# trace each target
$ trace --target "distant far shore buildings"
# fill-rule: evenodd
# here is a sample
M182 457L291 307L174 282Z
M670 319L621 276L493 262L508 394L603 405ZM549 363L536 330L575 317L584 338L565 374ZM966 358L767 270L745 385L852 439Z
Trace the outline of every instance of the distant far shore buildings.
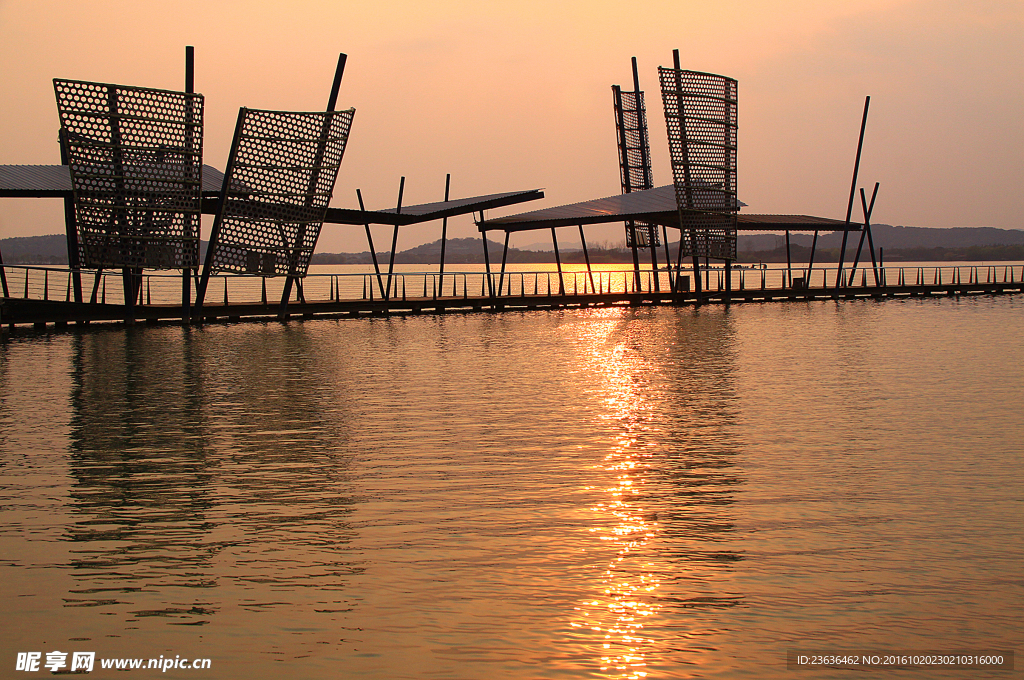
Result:
M876 244L885 249L885 262L1024 261L1024 230L977 227L933 228L874 225ZM51 235L0 239L0 247L6 264L67 265L66 235ZM737 263L786 263L784 236L772 234L739 235ZM479 238L447 239L446 261L451 264L483 264ZM632 264L631 251L622 243L589 244L591 262ZM439 240L395 253L395 262L401 264L437 264L441 245ZM509 248L508 263L554 263L554 252L539 245L534 248ZM318 253L313 255L312 264L372 264L370 252L357 253ZM818 241L816 261L838 262L841 234L822 234ZM793 234L791 238L793 261L805 261L810 251L811 235ZM584 263L582 251L570 242L563 247L562 262ZM502 244L489 240L491 254L500 259ZM377 253L379 258L391 254L385 251ZM676 242L669 247L675 253Z

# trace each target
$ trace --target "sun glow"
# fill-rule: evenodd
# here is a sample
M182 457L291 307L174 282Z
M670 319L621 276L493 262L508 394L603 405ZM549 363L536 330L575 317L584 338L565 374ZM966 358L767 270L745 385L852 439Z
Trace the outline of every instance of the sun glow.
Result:
M590 508L595 523L588 530L614 549L601 577L599 596L589 598L577 605L571 627L591 630L598 635L588 647L597 651L597 666L605 678L646 678L650 639L644 635L644 625L661 609L655 595L661 583L651 564L644 561L644 547L657 537L659 529L657 514L644 497L644 482L641 474L647 465L647 454L638 446L637 435L645 426L642 414L645 408L643 393L637 387L634 378L639 369L637 354L630 351L627 342L612 343L610 334L626 323L613 312L614 318L588 320L581 339L589 351L585 354L600 381L607 411L603 417L620 424L620 429L601 466L608 476L609 484L601 489L605 498Z

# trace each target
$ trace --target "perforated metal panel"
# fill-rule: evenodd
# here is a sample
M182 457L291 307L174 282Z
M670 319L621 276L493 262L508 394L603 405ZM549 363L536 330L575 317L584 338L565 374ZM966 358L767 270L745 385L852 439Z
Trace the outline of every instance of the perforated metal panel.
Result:
M72 185L81 264L85 268L136 268L169 269L189 268L198 266L204 100L202 95L108 84L53 79Z
M232 153L225 177L227 197L215 223L216 235L207 264L209 273L224 271L272 276L284 275L305 276L319 235L346 145L355 111L299 113L243 109L239 113Z
M653 176L651 167L649 141L644 98L644 92L624 92L617 86L613 86L613 104L615 113L622 192L627 193L653 188ZM625 223L626 237L626 247L649 247L652 243L656 246L661 245L657 226L646 222L628 221Z
M737 81L718 75L659 67L659 71L677 203L680 213L684 254L735 260L736 254L735 212L739 207L736 190Z

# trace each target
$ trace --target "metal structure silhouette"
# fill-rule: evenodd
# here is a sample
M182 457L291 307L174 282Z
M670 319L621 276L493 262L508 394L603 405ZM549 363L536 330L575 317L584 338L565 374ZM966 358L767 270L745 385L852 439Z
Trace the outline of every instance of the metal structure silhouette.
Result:
M305 276L320 233L345 149L355 110L316 112L282 112L241 108L239 113L225 175L223 192L212 230L196 304L202 305L210 275L221 272L300 278Z
M680 255L721 259L731 261L736 259L736 212L739 208L736 191L737 105L737 81L723 76L679 69L677 63L675 68L658 67L664 106L681 234Z
M83 268L186 269L198 266L203 132L203 95L100 83L53 79L61 125L61 145L71 176L79 263Z

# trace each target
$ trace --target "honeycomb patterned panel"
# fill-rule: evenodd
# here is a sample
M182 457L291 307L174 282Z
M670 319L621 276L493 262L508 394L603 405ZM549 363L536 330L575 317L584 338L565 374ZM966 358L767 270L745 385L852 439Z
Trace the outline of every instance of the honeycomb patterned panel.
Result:
M650 152L643 92L622 92L613 87L620 166L620 170L623 192L644 190L653 188L653 180L651 168Z
M737 178L737 80L718 75L659 67L659 77L662 93L677 204L680 210L683 230L682 241L692 255L735 260L736 244Z
M319 235L345 149L355 110L305 113L254 110L242 108L239 115L234 149L225 178L228 188L225 201L215 226L217 232L209 260L209 273L225 271L266 276L305 276Z
M613 104L615 112L622 193L653 188L653 179L645 105L643 92L624 92L613 85ZM640 247L659 246L661 240L657 226L644 222L627 221L625 225L626 235L626 247Z
M681 244L684 256L696 256L727 260L736 260L737 254L736 213L704 213L702 214L682 214Z
M130 268L175 269L198 267L204 102L203 95L108 84L54 79L54 87L72 182L81 266L88 268Z

